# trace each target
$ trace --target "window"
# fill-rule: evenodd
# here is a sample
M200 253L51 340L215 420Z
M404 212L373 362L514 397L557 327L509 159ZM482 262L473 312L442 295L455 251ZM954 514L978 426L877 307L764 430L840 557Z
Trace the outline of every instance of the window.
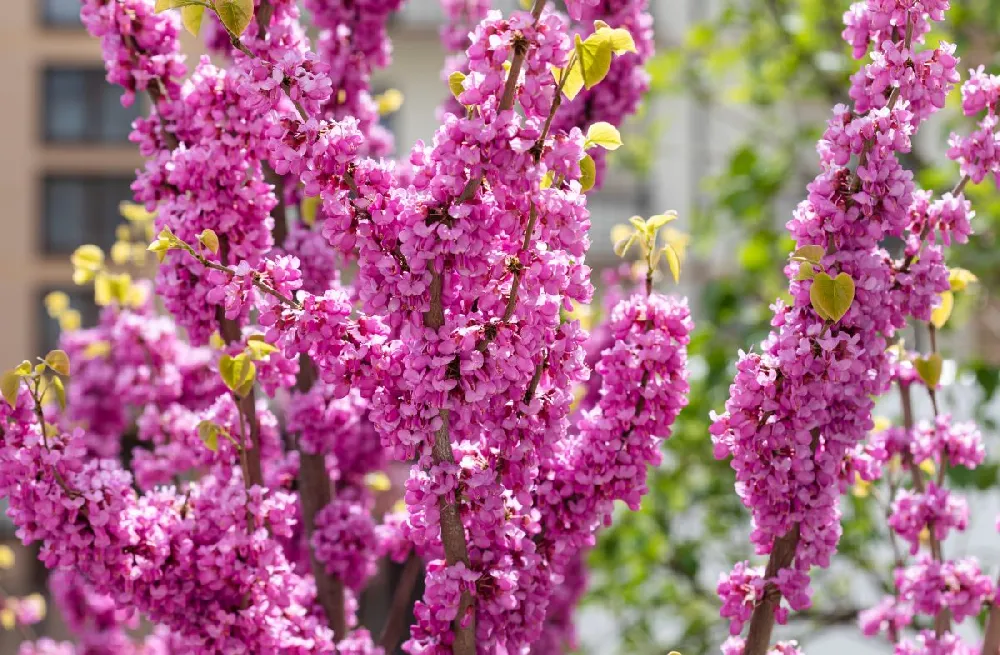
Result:
M119 211L119 205L122 201L131 199L131 176L99 177L69 176L47 176L43 184L43 249L46 253L59 254L68 254L84 243L94 243L107 251L115 241L115 229L122 221Z
M82 27L80 16L80 4L79 0L43 0L42 4L43 14L43 20L46 25L57 27Z
M106 82L104 69L99 68L85 69L53 68L45 71L44 90L45 120L45 139L50 142L96 142L119 143L127 142L132 122L141 114L137 103L126 109L120 102L121 90Z
M46 353L58 347L60 332L59 322L49 315L44 302L45 298L50 292L59 291L66 293L70 300L70 308L79 312L82 327L93 327L97 322L99 310L94 301L93 289L89 287L51 287L42 289L37 298L37 325L41 326L38 332L38 353Z

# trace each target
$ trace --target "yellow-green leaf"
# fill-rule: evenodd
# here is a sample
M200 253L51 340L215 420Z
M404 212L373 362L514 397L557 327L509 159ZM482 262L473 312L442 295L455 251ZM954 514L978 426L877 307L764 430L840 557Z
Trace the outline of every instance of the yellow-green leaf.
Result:
M302 217L302 221L307 225L312 226L316 220L321 199L319 196L308 196L303 198L300 205L300 209Z
M366 474L365 479L365 483L368 488L375 492L383 492L391 490L391 481L387 475L381 471L377 471Z
M619 131L616 127L609 123L604 121L592 124L587 132L585 144L585 149L591 146L596 145L609 150L616 150L623 145Z
M615 253L618 257L624 257L633 244L637 236L637 234L633 232L628 236L615 242L613 249Z
M385 116L396 112L401 108L404 101L404 95L397 89L389 89L375 98L380 116Z
M218 448L218 439L221 428L213 422L208 420L202 420L198 426L198 433L201 440L208 449L213 452L217 452Z
M70 307L70 300L68 295L61 291L54 291L45 296L44 302L48 315L53 318L58 318L59 315Z
M254 14L254 0L214 0L214 5L216 12L224 26L232 33L238 36L242 35L251 22Z
M66 376L70 376L70 361L66 352L62 350L51 350L46 356L44 361L47 366L60 375Z
M818 245L808 245L797 249L791 256L792 260L807 262L818 266L826 252L825 247Z
M55 394L60 409L65 410L66 406L66 393L64 383L60 377L52 377L50 384Z
M953 268L949 270L949 280L951 291L958 292L965 290L968 285L978 281L978 277L966 269L958 268Z
M609 71L612 58L612 49L610 40L595 34L582 41L578 34L575 38L575 50L577 57L577 64L583 79L584 85L588 90L603 80Z
M455 71L450 74L448 80L448 85L451 92L456 99L458 99L459 95L464 92L464 80L466 79L466 75L460 71Z
M220 358L219 369L222 380L231 391L239 396L245 396L250 390L254 384L256 373L255 365L246 354L242 353L234 357L225 354Z
M952 313L954 306L954 294L950 291L946 291L940 294L940 303L931 312L930 322L935 328L940 329L947 323Z
M275 346L260 339L254 339L252 338L247 340L247 352L251 358L256 361L262 360L278 350Z
M943 366L943 360L940 354L934 353L925 357L921 357L914 360L914 366L920 378L929 388L934 389L939 385Z
M670 210L662 214L652 216L645 221L646 226L650 229L655 231L678 218L677 212L673 210Z
M584 79L579 65L574 61L568 69L560 69L553 66L553 71L557 81L562 83L563 92L568 100L573 100L584 87Z
M204 229L198 236L199 241L210 251L215 254L219 253L220 243L217 235L212 229Z
M103 358L109 355L111 351L111 344L107 341L93 341L87 345L83 352L83 356L87 359Z
M663 249L669 269L676 284L679 283L680 271L680 259L676 250L670 244L666 244Z
M111 248L110 253L111 260L118 265L124 265L128 263L132 257L132 247L130 243L123 240L119 240L114 243Z
M633 216L629 218L629 221L635 228L637 231L645 233L647 230L647 226L646 221L639 216Z
M11 407L15 406L21 379L21 376L16 373L12 369L0 375L0 392L5 400Z
M31 362L27 360L23 360L14 370L14 373L20 376L26 376L31 374L32 370L32 366Z
M821 318L835 322L839 321L849 310L853 302L855 294L855 285L853 279L846 273L842 272L832 279L828 274L821 272L814 277L810 292L810 298L813 308Z
M597 25L599 21L595 21L596 34L607 40L611 49L617 56L629 52L636 53L637 49L633 38L629 31L623 28L610 28L606 23L599 27Z
M82 321L80 313L78 310L71 309L62 312L58 318L60 329L65 332L70 332L80 328Z
M127 220L131 222L142 223L152 220L156 214L151 212L146 211L145 207L138 204L127 202L122 202L119 206L119 210L122 216Z
M192 35L197 36L201 28L205 7L201 5L190 5L182 7L181 13L182 22L184 26Z
M84 284L92 280L98 271L103 270L104 262L104 254L102 250L95 245L88 244L78 247L71 256L71 262L74 268L73 280L77 284Z
M546 172L539 184L539 189L547 189L551 187L554 181L554 172L550 170Z
M813 279L816 274L816 270L812 264L807 262L804 262L800 264L799 270L794 279L800 281L809 280Z
M580 180L581 186L584 193L593 188L596 182L596 165L593 159L590 155L585 155L580 162L581 175Z

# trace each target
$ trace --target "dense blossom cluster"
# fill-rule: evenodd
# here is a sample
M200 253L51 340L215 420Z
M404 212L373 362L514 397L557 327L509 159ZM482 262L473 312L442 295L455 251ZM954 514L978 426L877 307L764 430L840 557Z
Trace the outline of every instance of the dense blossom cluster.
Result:
M741 353L725 414L715 417L711 428L717 458L731 457L739 494L754 518L751 539L759 554L770 554L778 574L764 580L744 563L720 579L719 592L734 635L757 612L769 612L781 623L787 614L784 601L794 610L809 606L809 567L828 565L840 535L839 497L853 480L854 468L843 465L871 428L873 399L889 390L893 365L886 353L889 338L911 318L926 321L949 284L940 244L967 239L972 210L960 192L964 185L938 200L915 188L911 173L901 166L898 157L908 152L919 124L940 107L958 78L953 46L942 42L937 48L920 49L931 22L943 20L948 2L870 0L856 3L846 15L844 36L859 59L871 48L871 58L852 79L853 110L838 105L817 148L822 169L787 226L805 256L794 258L786 268L792 304L775 303L772 333L757 352ZM938 537L965 526L964 505L933 482L924 488L899 494L891 522L901 535L917 545L922 528L931 522ZM817 303L826 281L840 291L850 290L849 301L835 312ZM903 261L893 259L882 244L889 236L905 240ZM910 439L894 433L881 444L891 452ZM762 584L773 593L754 591Z
M896 643L895 652L899 655L915 653L959 653L976 652L974 646L965 642L950 629L951 623L979 615L984 605L994 599L995 584L974 558L943 559L941 544L952 530L965 530L969 512L964 500L941 485L943 479L924 481L924 474L954 466L973 469L982 463L985 455L980 431L972 423L954 423L948 415L937 416L934 421L922 421L914 425L908 409L910 389L923 387L923 383L904 375L894 375L904 399L904 421L909 424L903 427L891 426L873 432L865 443L859 446L853 458L859 479L865 484L888 478L890 490L900 486L897 476L911 478L913 487L895 492L888 519L889 528L910 545L911 562L900 562L894 573L895 593L859 615L860 627L866 636L884 634ZM933 618L935 631L918 631L914 640L902 638L920 615ZM904 357L896 370L904 370L913 364Z
M583 184L584 132L595 121L619 124L636 106L648 83L641 65L653 52L647 2L569 4L575 23L543 1L505 17L481 2L450 3L450 47L466 48L460 112L445 114L430 144L417 143L401 162L373 158L391 151L369 86L372 72L390 61L386 25L399 0L307 0L303 5L318 29L314 53L293 0L259 0L247 25L206 10L207 40L227 66L201 58L185 81L177 12L153 13L154 0L83 0L84 23L103 43L110 81L151 97L151 115L136 122L132 137L148 160L132 188L153 219L161 258L155 289L175 321L155 317L148 288L141 302L110 301L97 327L65 335L63 346L73 364L66 409L35 410L34 376L18 378L19 396L0 410L0 490L25 542L40 542L42 562L61 572L59 598L87 653L382 653L365 630L357 628L357 599L382 558L424 560L425 590L404 648L410 653L557 652L574 642L571 612L584 586L583 555L619 500L636 509L662 442L686 400L686 347L692 324L686 303L647 290L615 298L607 327L594 340L564 312L591 301L589 216ZM638 52L618 56L606 81L563 106L555 69L569 66L575 33L590 34L596 18L632 32ZM406 511L377 516L377 492L390 458L412 465L402 495ZM139 615L157 625L153 636L139 645L124 632ZM574 394L594 367L598 377L587 402L575 409ZM25 647L24 653L77 652L73 646L43 641ZM338 265L357 264L351 284L341 281Z

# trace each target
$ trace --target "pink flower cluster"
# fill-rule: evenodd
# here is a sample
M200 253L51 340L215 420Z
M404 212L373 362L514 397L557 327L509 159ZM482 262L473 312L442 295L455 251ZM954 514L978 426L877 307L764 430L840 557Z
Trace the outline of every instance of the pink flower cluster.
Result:
M872 0L855 4L845 17L845 36L859 58L872 46L872 59L853 79L854 110L838 105L817 148L822 168L787 226L799 246L820 246L825 253L815 265L792 260L786 268L792 305L774 304L773 331L757 352L741 353L725 414L715 416L711 429L717 458L731 458L739 493L754 518L751 539L759 553L775 555L776 541L793 550L778 577L764 582L785 597L793 610L809 606L808 573L811 566L828 566L840 535L839 497L853 480L854 469L843 465L871 427L872 399L888 391L892 364L886 352L889 338L912 317L926 321L941 292L950 288L941 250L931 233L961 242L968 233L969 206L958 192L936 203L915 188L911 173L900 166L899 155L909 152L913 136L921 122L943 105L944 96L957 80L952 46L943 44L933 51L919 49L931 21L941 20L948 5L945 1ZM910 538L927 512L943 513L938 530L962 526L960 507L941 503L943 491L933 487L924 501L901 495L894 517ZM826 320L815 308L810 294L814 276L821 271L831 277L850 276L854 291L852 301L840 320ZM906 239L905 261L894 261L881 243L887 236ZM729 612L736 633L748 615ZM726 608L731 606L730 588L721 589ZM884 440L882 448L896 448L894 441Z
M354 606L379 557L425 559L425 595L415 608L407 652L451 654L454 641L471 637L484 652L555 652L573 639L571 611L585 584L581 559L618 499L637 509L663 440L686 401L686 347L692 325L686 302L647 292L619 298L598 344L562 312L591 301L589 215L580 180L585 128L599 120L620 123L648 85L641 65L652 53L652 29L645 2L570 4L576 20L605 20L632 33L640 53L617 58L603 93L592 88L560 113L551 67L568 64L575 29L559 11L498 13L470 7L462 102L477 110L445 115L430 144L417 143L402 163L366 157L388 152L369 87L372 70L389 62L386 22L399 0L306 0L319 33L313 54L293 0L261 0L238 48L229 44L212 18L208 27L210 44L232 61L226 68L202 59L183 83L176 12L152 13L152 0L83 0L84 23L103 41L111 80L152 98L152 115L135 123L132 139L149 161L132 188L156 222L198 251L173 248L160 265L155 286L174 322L153 318L152 307L106 309L99 327L65 337L74 366L68 408L40 426L24 391L13 408L0 404L0 491L25 542L39 542L44 564L75 575L65 598L78 632L122 653L378 653L369 633L355 628ZM406 512L378 519L367 482L390 458L413 463L405 488ZM255 357L256 395L229 392L216 374L220 359L247 352L259 334L278 351ZM345 629L334 635L319 595L324 573L347 587ZM320 456L333 501L311 513L296 492ZM574 387L589 378L588 352L601 381L591 402L574 415ZM123 628L138 614L158 625L156 637L140 645L127 641ZM318 198L316 225L286 224L284 207ZM342 284L336 265L356 262L354 281ZM40 641L25 652L60 652L64 645ZM206 229L219 236L218 252L198 242ZM126 450L120 437L129 431L141 446Z
M973 183L980 183L990 173L1000 185L1000 140L998 110L998 101L1000 101L1000 76L990 75L981 67L970 72L970 77L962 86L962 106L966 116L974 116L985 111L985 115L979 120L979 129L966 136L953 133L950 138L948 156L959 163L963 174L969 177Z

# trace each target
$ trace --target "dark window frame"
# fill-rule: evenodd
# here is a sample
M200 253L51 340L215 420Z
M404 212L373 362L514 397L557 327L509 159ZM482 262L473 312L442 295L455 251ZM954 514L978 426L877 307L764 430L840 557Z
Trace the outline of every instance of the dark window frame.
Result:
M59 21L52 12L48 0L44 0L38 3L39 21L46 29L64 31L83 31L84 27L80 18L79 3L77 2L76 20L72 22Z
M120 102L121 89L107 82L105 68L97 63L90 65L75 63L48 62L40 69L40 83L39 94L42 108L40 126L40 139L47 146L54 147L93 146L104 147L122 147L131 146L127 133L120 136L110 137L104 134L105 100L109 99L106 94L113 91L116 102ZM83 132L79 135L67 136L58 136L53 133L50 112L55 105L51 100L51 88L55 83L55 77L61 74L82 76L83 96L80 100L83 106L84 120ZM129 121L129 127L134 119L143 116L144 105L138 93L132 107L123 110L134 114Z
M109 190L115 185L130 186L134 179L134 172L124 172L118 173L95 174L91 173L66 173L48 172L39 177L38 188L40 213L38 242L40 251L43 255L53 257L63 257L71 254L75 248L86 243L95 243L107 251L112 244L106 236L111 234L116 227L125 222L116 211L112 212L108 198L113 192ZM85 188L86 195L88 185L92 189L100 185L99 190L85 197L86 206L84 213L86 224L83 230L86 235L84 242L68 248L63 248L54 244L50 236L50 212L51 206L50 185L57 182L81 183ZM132 196L130 192L117 200L124 201L132 201Z

